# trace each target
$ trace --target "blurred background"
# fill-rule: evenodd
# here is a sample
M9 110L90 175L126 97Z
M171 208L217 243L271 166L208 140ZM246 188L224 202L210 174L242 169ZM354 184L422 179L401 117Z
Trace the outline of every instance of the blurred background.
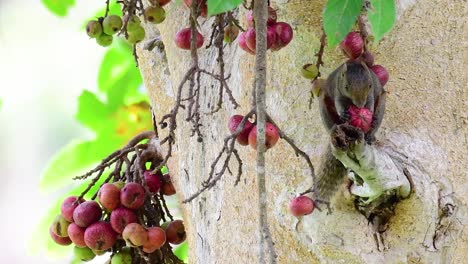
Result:
M135 118L119 115L119 124L107 117L117 113L132 111L132 117L136 114L144 115L144 126L151 125L147 120L148 108L133 107L135 103L143 100L141 81L129 49L114 42L112 48L101 48L85 34L83 27L86 22L105 7L105 1L83 0L78 1L68 0L19 1L15 0L0 0L0 178L0 206L1 210L0 225L0 259L2 263L70 263L73 259L71 246L63 247L53 244L48 236L49 220L59 213L57 205L70 193L79 194L81 184L72 182L71 177L88 168L127 140L135 131L129 131L118 138L112 138L112 144L99 138L106 138L109 131L93 126L94 119L93 104L101 104L108 109L106 120L101 119L96 122L110 122L109 127L120 126L127 127ZM93 154L81 157L77 145L88 150L97 149ZM125 97L119 98L111 97L113 87L121 89ZM83 93L84 89L88 90L86 98L96 100L86 106ZM69 11L53 4L74 4ZM109 258L99 257L89 263L103 263ZM130 88L118 87L131 82Z

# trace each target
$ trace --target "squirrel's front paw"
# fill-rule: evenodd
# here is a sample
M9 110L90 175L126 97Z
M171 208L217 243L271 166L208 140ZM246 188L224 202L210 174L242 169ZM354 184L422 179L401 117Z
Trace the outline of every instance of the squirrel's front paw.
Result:
M351 113L350 115L349 111L345 110L340 114L340 121L343 123L347 123L349 122L351 118Z

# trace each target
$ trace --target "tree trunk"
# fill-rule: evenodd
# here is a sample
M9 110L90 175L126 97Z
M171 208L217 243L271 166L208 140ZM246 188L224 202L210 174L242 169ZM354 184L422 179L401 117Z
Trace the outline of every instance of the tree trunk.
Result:
M385 66L390 74L385 118L377 138L398 153L413 181L414 187L411 196L399 203L384 235L387 250L379 251L368 225L368 220L355 209L348 189L343 187L332 201L332 214L323 210L297 220L288 211L289 200L312 185L306 163L282 140L266 153L266 176L269 222L279 263L465 263L468 256L466 225L466 201L468 186L465 179L467 148L467 103L466 46L464 41L467 5L465 0L440 1L424 0L400 0L398 4L398 20L393 30L373 49L377 63ZM316 101L308 108L310 84L300 76L299 69L304 63L315 62L321 31L321 13L325 1L279 0L271 4L278 9L278 20L290 23L294 29L295 38L287 47L278 52L268 52L267 73L267 111L285 133L310 156L316 168L329 138L321 122ZM235 177L227 173L217 185L189 203L181 205L187 229L191 263L258 263L258 198L255 167L255 151L248 146L238 149L244 165L241 183L234 187ZM254 77L254 57L241 50L236 42L225 48L226 73L231 75L228 83L241 107L235 111L227 98L220 113L202 116L204 142L198 143L196 137L190 137L190 125L184 121L187 113L180 111L175 146L169 167L181 201L197 191L208 174L212 162L222 147L224 137L228 135L227 121L232 114L246 114L249 110ZM147 33L150 38L160 34L165 44L165 54L139 49L139 64L156 114L159 119L172 109L177 86L191 64L190 52L178 49L173 42L173 37L178 30L188 26L188 9L181 5L173 4L168 7L168 16L157 32L154 28ZM202 112L209 112L216 104L218 97L218 84L205 76L202 80ZM345 60L338 50L326 49L324 73L328 74ZM214 49L199 49L200 67L216 71L216 54ZM206 44L211 31L212 20L199 19ZM241 21L245 26L244 14L239 14ZM234 159L230 168L238 167Z

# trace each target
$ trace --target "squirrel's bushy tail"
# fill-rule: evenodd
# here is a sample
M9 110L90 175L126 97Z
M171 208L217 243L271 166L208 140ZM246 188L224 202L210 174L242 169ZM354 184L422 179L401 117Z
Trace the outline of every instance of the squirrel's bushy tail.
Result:
M329 144L325 152L322 156L318 170L317 177L317 183L318 195L319 199L326 201L330 201L332 197L337 191L339 187L342 183L347 173L347 170L341 162L332 154L332 150Z

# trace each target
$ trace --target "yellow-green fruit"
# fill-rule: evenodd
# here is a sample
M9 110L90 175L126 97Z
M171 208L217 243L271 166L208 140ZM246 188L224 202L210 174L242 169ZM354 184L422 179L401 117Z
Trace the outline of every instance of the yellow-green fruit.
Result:
M319 97L323 88L325 84L325 80L323 79L316 79L312 84L312 94L314 98L315 98Z
M237 37L239 33L239 29L237 26L233 25L229 25L224 28L224 42L229 43L233 42Z
M145 9L144 13L146 20L152 23L157 24L161 23L165 20L166 14L165 9L158 6L150 6Z
M113 35L121 30L123 24L122 20L119 16L115 15L111 15L103 19L103 32L108 35Z
M317 77L318 73L318 69L316 65L312 64L307 64L305 65L304 65L301 71L302 76L307 79L313 79Z
M127 21L127 31L132 31L138 27L142 26L141 25L141 21L140 18L136 15L128 15L128 14L124 16L124 21Z
M89 261L93 259L94 259L95 255L91 249L87 247L81 248L75 246L74 249L74 253L76 258L82 261Z
M53 233L60 237L68 237L68 226L71 224L60 214L56 216L52 224L51 228Z
M118 181L113 183L117 188L121 189L125 186L125 182L121 181Z
M113 40L113 36L112 36L104 33L100 35L100 36L96 38L96 42L101 46L106 47L111 45Z
M130 44L134 44L141 41L145 38L145 31L143 27L139 26L132 31L128 31L128 36L127 40Z
M132 259L129 248L124 248L119 252L114 255L111 259L111 264L132 264Z
M104 255L106 252L107 251L101 250L92 250L93 253L98 256Z
M89 21L86 27L86 31L88 36L92 38L95 38L101 35L102 31L102 26L100 22L94 20L90 20L92 21Z

